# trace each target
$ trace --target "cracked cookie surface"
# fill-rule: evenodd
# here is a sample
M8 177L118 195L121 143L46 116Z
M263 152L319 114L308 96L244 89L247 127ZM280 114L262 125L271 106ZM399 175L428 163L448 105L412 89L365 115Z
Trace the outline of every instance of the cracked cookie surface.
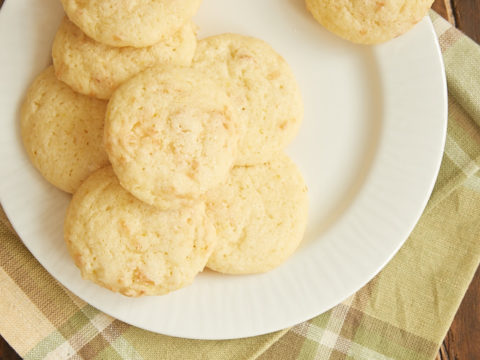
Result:
M190 66L196 47L196 26L190 22L183 26L180 30L151 46L142 48L126 47L119 48L103 44L89 38L72 22L65 18L57 31L53 45L52 55L57 77L66 83L76 91L83 94L101 99L109 99L116 88L134 75L150 67L165 64Z
M54 69L51 65L35 79L29 89L21 110L21 131L24 145L33 164L48 181L65 192L73 193L92 172L108 164L108 158L103 146L104 118L107 106L106 102L77 93L55 77Z
M408 31L426 15L434 0L418 0L414 1L408 0L371 0L365 1L343 0L306 0L306 6L316 20L328 30L343 38L355 43L366 44L375 44L384 42L396 37Z
M121 187L111 167L106 167L94 173L85 181L74 195L67 212L64 228L65 240L70 253L83 277L111 290L129 296L162 295L190 284L198 273L202 271L213 248L216 239L214 226L205 214L205 203L198 202L188 207L177 210L163 211L142 202L137 199Z
M246 126L247 130L239 146L239 152L235 165L253 165L268 161L278 152L284 149L293 139L297 133L303 118L303 103L298 85L290 67L284 59L269 45L260 39L234 34L223 34L199 40L192 67L209 73L211 77L221 82L235 105L239 109L240 119Z
M163 209L176 208L183 206L196 199L225 180L236 159L239 138L243 132L233 107L223 88L203 72L189 68L173 67L158 67L149 69L123 84L114 94L110 100L107 111L105 127L105 146L114 170L123 186L139 199Z
M60 0L69 19L91 38L106 45L121 47L126 46L141 47L150 46L173 34L193 17L201 4L201 0L153 0L147 1L139 0Z
M209 192L207 198L207 213L214 221L218 236L217 244L207 264L210 269L227 274L249 274L269 271L283 263L296 249L302 240L307 221L308 211L307 189L300 171L290 158L283 154L277 154L276 158L269 163L252 166L234 168L225 184Z

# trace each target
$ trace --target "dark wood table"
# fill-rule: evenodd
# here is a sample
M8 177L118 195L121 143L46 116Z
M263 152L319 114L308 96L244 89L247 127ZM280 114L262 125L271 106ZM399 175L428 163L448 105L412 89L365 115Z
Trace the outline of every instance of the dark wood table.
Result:
M437 356L436 360L480 360L480 268L479 268L457 313ZM480 0L435 0L433 8L435 10L451 23L475 40L480 44ZM4 339L0 335L0 360L18 360L20 358ZM0 7L4 1L0 0Z

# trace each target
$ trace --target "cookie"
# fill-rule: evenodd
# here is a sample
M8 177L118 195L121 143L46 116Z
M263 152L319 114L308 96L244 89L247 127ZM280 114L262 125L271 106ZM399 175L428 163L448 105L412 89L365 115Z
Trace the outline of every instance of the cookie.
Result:
M66 192L73 193L88 176L92 172L108 164L108 158L103 146L103 140L104 118L107 104L103 101L76 93L65 84L56 78L53 67L49 67L38 76L29 89L21 110L21 132L25 148L33 164L49 182Z
M370 1L332 0L306 0L307 9L311 12L315 19L328 30L345 39L360 44L375 44L384 42L396 37L408 31L426 15L434 0L424 0L410 1L412 0Z
M65 18L59 28L53 44L52 55L56 74L58 78L66 83L77 92L102 99L109 99L114 90L121 84L134 75L145 69L156 65L167 64L190 66L196 46L196 26L189 22L171 36L165 37L159 42L149 47L141 48L125 47L119 48L103 44L89 38L72 22Z
M210 269L227 274L246 274L266 272L280 265L295 251L303 237L307 221L308 206L307 189L301 174L295 164L285 154L279 154L277 158L266 164L244 167L234 167L226 183L208 193L207 202L209 216L214 220L217 232L218 242L207 264Z
M78 26L89 37L99 42L112 46L121 47L125 46L142 47L150 46L160 41L165 37L171 36L192 18L199 8L201 0L153 0L149 1L135 0L124 1L112 0L61 0L65 11L70 20Z
M283 58L278 54L265 42L255 38L232 34L224 34L204 39L199 41L193 63L193 67L209 73L211 77L221 81L241 114L241 121L246 124L247 130L245 136L239 146L239 155L236 161L236 165L249 165L261 163L269 160L278 152L286 147L296 135L303 117L303 105L300 91L295 78L289 66Z
M111 290L128 296L161 295L189 285L197 274L202 271L213 249L216 239L214 226L205 214L205 204L200 202L188 207L177 210L163 211L141 202L121 187L111 167L106 167L94 173L85 181L74 195L67 212L64 228L65 240L70 253L83 277Z
M105 146L114 170L123 186L139 199L163 209L176 208L187 204L225 180L237 155L238 139L242 132L237 126L239 122L224 90L206 74L189 68L173 67L159 67L146 70L125 83L114 93L108 105L105 128Z

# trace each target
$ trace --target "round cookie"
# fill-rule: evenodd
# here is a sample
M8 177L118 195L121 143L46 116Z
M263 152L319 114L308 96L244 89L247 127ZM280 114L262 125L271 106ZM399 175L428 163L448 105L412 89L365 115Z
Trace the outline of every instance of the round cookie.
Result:
M434 0L419 0L415 1L407 0L373 1L327 0L306 0L306 6L316 20L328 30L347 40L361 44L375 44L384 42L396 37L408 31L426 15Z
M188 207L177 210L162 211L138 200L121 187L111 167L106 167L94 173L85 181L74 195L67 212L64 228L65 239L70 253L83 277L111 290L129 296L162 295L190 284L194 278L204 267L216 241L215 229L205 213L205 204L200 202Z
M209 216L214 220L217 232L218 242L207 264L210 269L227 274L248 274L269 271L284 262L297 248L303 237L307 221L308 205L307 189L301 174L293 161L284 154L280 154L269 163L245 167L234 167L226 183L208 193L207 208Z
M299 88L292 72L287 62L265 42L255 38L232 34L224 34L204 39L199 41L193 63L193 67L209 73L211 77L221 81L240 111L241 121L247 125L247 130L244 138L240 141L238 157L236 161L236 165L251 165L265 162L272 158L276 153L284 149L293 139L296 135L303 117L303 105Z
M78 26L83 32L96 41L112 46L121 47L125 46L142 47L150 46L173 34L193 17L201 4L201 0L152 0L148 1L140 0L119 1L115 0L61 0L65 11L70 20Z
M123 186L139 199L163 209L176 208L186 205L226 179L236 157L239 137L242 132L237 126L239 122L224 90L204 73L189 68L173 67L158 67L146 70L125 83L116 91L110 100L107 111L105 129L105 146L114 170Z
M32 84L29 89L21 110L21 131L24 145L33 164L48 181L62 190L73 193L88 176L92 172L108 164L108 158L103 146L104 119L107 103L103 101L76 93L65 84L55 77L54 69L51 65L39 75Z
M57 31L52 50L53 61L57 77L66 83L77 92L102 99L109 99L116 88L131 77L145 69L156 65L167 64L189 66L194 55L196 44L196 28L190 21L174 34L149 47L141 48L126 47L120 48L103 44L89 38L72 22L65 18Z

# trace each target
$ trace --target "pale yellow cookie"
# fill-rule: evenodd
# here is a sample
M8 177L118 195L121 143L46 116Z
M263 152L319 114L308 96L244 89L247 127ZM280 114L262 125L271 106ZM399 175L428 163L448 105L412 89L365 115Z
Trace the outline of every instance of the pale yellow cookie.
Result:
M242 129L237 128L238 122L229 99L222 88L205 74L190 68L170 67L150 68L123 84L113 95L109 103L106 117L105 134L106 149L115 172L119 178L122 185L139 199L163 209L178 208L197 198L226 179L236 157L239 137Z
M189 22L171 36L163 38L160 42L149 47L141 48L125 47L121 48L109 46L90 39L72 22L65 18L58 30L53 44L52 55L56 74L58 78L66 83L76 91L83 94L96 97L100 99L109 99L114 90L121 84L134 75L145 69L156 65L169 64L185 66L190 66L196 46L196 26Z
M245 167L235 167L224 185L209 192L207 198L208 214L214 220L217 232L218 242L207 264L212 270L230 274L243 274L258 273L268 271L280 265L295 251L303 237L307 221L308 205L307 189L301 174L293 161L284 154L280 154L269 163Z
M178 210L162 211L138 200L121 187L110 166L96 172L88 178L74 195L67 212L64 228L66 242L70 253L83 277L111 290L128 296L157 295L165 294L190 284L194 278L204 267L216 241L215 229L205 213L205 204L200 202Z
M201 4L201 0L108 0L61 0L65 11L70 20L76 24L83 32L96 41L109 45L119 47L126 46L141 47L150 46L175 33L194 16Z
M78 188L83 180L92 172L108 164L108 159L103 146L103 133L106 102L92 98L76 93L66 85L55 77L53 66L49 67L38 76L29 89L21 111L21 131L24 145L33 164L48 181L57 187L67 192L72 193Z
M265 42L255 38L232 34L224 34L204 39L199 41L193 63L194 68L207 72L212 77L222 82L228 93L240 111L241 119L247 126L247 131L239 146L239 155L236 161L236 165L251 165L267 161L291 142L296 135L303 117L303 105L299 88L292 72L287 62Z
M328 30L343 38L355 43L366 44L375 44L384 42L396 37L408 31L426 15L434 0L373 0L363 1L341 0L306 0L306 6L316 20Z

